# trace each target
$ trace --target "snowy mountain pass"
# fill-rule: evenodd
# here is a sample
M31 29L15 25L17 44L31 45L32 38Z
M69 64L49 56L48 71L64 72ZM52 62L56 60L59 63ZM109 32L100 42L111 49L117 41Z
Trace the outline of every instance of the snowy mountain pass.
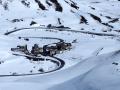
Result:
M120 90L120 36L120 0L0 0L0 90L54 90Z
M43 85L35 84L38 85L34 88L37 90L40 88L44 90L44 89L48 89L54 87L55 89L58 88L57 85L63 85L61 88L64 87L65 83L64 85L65 81L66 83L70 80L73 80L73 78L82 78L86 76L86 73L93 71L96 68L102 65L100 64L103 63L107 63L106 58L107 57L111 58L110 62L108 58L108 62L111 64L113 63L113 59L111 57L111 54L105 55L104 54L110 52L117 50L118 50L119 46L119 41L115 41L113 38L113 40L107 37L108 38L104 39L106 37L100 37L96 36L93 38L88 38L92 36L88 35L80 34L81 35L75 34L75 36L77 36L78 37L76 43L73 43L73 49L68 52L68 51L61 54L57 55L56 56L63 59L65 61L65 65L63 69L58 71L53 72L46 74L41 75L25 76L16 76L4 77L0 77L0 81L1 83L0 87L3 89L5 88L6 90L8 89L20 89L16 87L16 85L19 87L24 88L23 85L26 84L26 88L28 89L32 88L27 86L32 85L34 85L34 83L39 83ZM14 66L12 65L15 65L15 67L19 67L21 64L23 68L27 67L26 66L29 67L27 64L28 64L28 61L22 57L21 56L21 60L19 56L18 58L14 56L14 57L10 55L7 57L2 59L6 61L7 59L7 62L3 63L1 67L1 70L4 66L9 72L14 69L9 68ZM30 42L39 42L35 38L29 41L29 43L27 41L17 39L16 36L14 41L10 41L13 40L14 36L7 36L12 38L7 39L7 37L1 38L2 45L0 46L4 48L0 50L8 50L8 52L12 52L10 50L11 47L14 47L16 42L15 41L16 40L19 45L22 42L26 43L26 41L29 45ZM96 57L92 57L94 52L98 52L101 47L104 47L102 51L98 54L102 54L104 55ZM9 49L6 49L3 43L6 43L5 40L10 43L5 44L7 45L7 48L9 44ZM53 36L55 32L48 32L47 36L48 35L51 36L51 35ZM20 68L14 68L16 72L16 70L20 72L21 72L21 70ZM24 32L19 32L18 35L19 37L20 33L23 37L24 33ZM72 36L72 40L76 39L76 37L75 38L73 33ZM23 69L22 72L24 71L27 72L27 68L26 69ZM37 33L34 32L32 36L36 35L38 32ZM5 74L6 71L3 69L4 71L1 71ZM66 39L66 40L70 41L70 38ZM2 56L5 55L1 51ZM43 43L48 41L46 41L42 40ZM65 33L61 33L67 35L66 31ZM60 33L55 33L58 34L59 37ZM34 31L35 30L31 30L30 32ZM40 31L39 31L40 34L42 32ZM69 36L68 34L68 38L69 37L72 35ZM63 37L60 38L64 38L64 35ZM67 84L68 86L69 84L69 83ZM71 87L71 90L73 89ZM6 68L8 67L9 69ZM105 43L106 42L108 43ZM80 53L77 53L78 52ZM86 58L88 59L85 59ZM9 65L6 65L7 64ZM72 87L72 84L71 86ZM9 85L9 88L8 87ZM74 86L73 87L74 89ZM67 87L66 88L67 90Z

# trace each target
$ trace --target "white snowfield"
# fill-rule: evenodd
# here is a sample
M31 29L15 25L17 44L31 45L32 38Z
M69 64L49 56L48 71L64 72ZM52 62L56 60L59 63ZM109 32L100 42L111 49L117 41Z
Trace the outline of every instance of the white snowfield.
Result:
M1 82L0 88L1 86L1 90L7 90L18 89L16 90L23 89L27 89L34 90L32 89L39 90L39 89L46 90L62 90L60 89L67 90L95 90L99 89L104 90L111 90L116 89L114 90L119 90L120 86L119 85L119 71L118 71L116 66L111 64L113 61L119 62L119 51L116 55L114 51L113 53L102 55L96 57L92 57L88 59L85 59L84 61L77 64L76 65L64 70L59 71L43 75L28 76L22 77L1 77L0 80L1 78L0 84Z
M0 0L0 90L120 90L120 38L119 34L120 30L120 0ZM64 66L58 70L52 72L41 74L39 70L43 68L46 72L58 68L57 64L47 61L41 62L43 61L31 61L25 57L21 56L16 56L12 54L19 52L12 52L11 49L17 47L17 45L23 45L27 44L29 52L33 45L37 43L41 47L47 44L55 43L59 42L59 39L64 41L68 43L72 43L72 50L67 50L55 55L55 57L59 58L65 62ZM55 30L50 28L46 29L49 24L55 27L61 26L68 27L72 29L61 29L59 30L55 28ZM55 58L49 57L44 57L45 59L56 60ZM21 30L14 32L10 33L8 32L19 29ZM56 4L59 8L58 12L56 9ZM42 9L37 2L41 3ZM45 28L41 30L39 27ZM17 37L25 37L20 39ZM25 40L25 38L29 39L29 41ZM56 1L59 3L52 3ZM60 10L62 6L62 12ZM6 32L9 35L5 35Z

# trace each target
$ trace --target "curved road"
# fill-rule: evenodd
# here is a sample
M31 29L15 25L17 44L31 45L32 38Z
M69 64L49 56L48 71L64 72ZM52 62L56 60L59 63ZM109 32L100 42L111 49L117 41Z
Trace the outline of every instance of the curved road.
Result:
M15 29L4 34L7 35L8 35L18 31L24 30L27 29L25 30L34 29L47 30L52 30L61 31L65 31L78 33L82 33L95 35L102 36L114 36L118 37L120 35L112 34L98 33L97 33L86 31L73 30L69 29L59 28L49 28L35 27L31 27L29 28L25 28ZM0 75L0 77L13 76L21 76L34 75L43 74L48 73L61 69L65 64L65 62L63 60L56 57L51 57L54 58L60 61L61 64L62 65L54 70L42 73L37 73L29 74L25 74L11 75ZM48 37L20 37L23 38L36 38L49 39L56 39L60 41L61 42L65 40L63 40L58 38Z
M9 31L5 33L4 34L4 35L8 35L15 32L23 30L27 29L25 30L34 29L46 30L50 30L63 31L71 32L80 33L89 34L101 36L109 36L120 37L120 35L114 34L100 33L98 33L87 31L75 30L62 28L50 28L36 27L30 27L26 28L23 28L15 29L11 31Z
M65 31L78 33L82 33L95 35L102 36L114 36L118 37L119 35L112 34L98 33L97 33L86 31L73 30L69 29L59 28L49 28L35 27L31 27L29 28L25 28L15 29L4 34L4 35L8 35L18 31L24 30L27 29L25 30L34 29L47 30L52 30L61 31ZM0 75L0 77L4 77L13 76L22 76L35 75L48 73L61 69L65 64L65 63L62 59L55 57L51 57L53 58L59 61L57 62L60 62L60 66L54 70L48 71L49 72L38 73L28 74L24 74L10 75ZM23 38L35 38L48 39L56 39L60 41L60 42L65 41L59 38L49 37L20 37Z
M4 77L15 76L22 76L35 75L48 73L56 71L62 68L65 64L65 63L62 59L55 57L51 57L51 56L49 57L53 58L57 60L50 60L50 61L55 63L59 63L59 66L55 69L50 71L38 73L25 74L21 74L9 75L0 75L0 77ZM64 40L59 38L49 37L19 37L22 38L34 38L47 39L52 39L59 40L59 42L63 42ZM6 34L4 35L9 35L9 34L19 31L24 29L16 29L18 30L16 30L9 32ZM13 55L22 56L28 57L28 56L16 54ZM38 58L36 59L42 59L40 58L36 57ZM29 29L28 28L24 28L25 29ZM31 29L30 27L29 30L30 29ZM32 58L34 58L33 56Z
M64 40L59 38L49 37L19 37L21 38L25 38L23 39L28 38L35 38L46 39L50 39L59 40L61 42L65 41Z
M59 66L55 69L50 71L38 73L25 74L21 74L11 75L0 75L0 77L4 77L17 76L22 76L35 75L48 73L56 71L62 68L63 66L64 68L65 63L62 59L55 57L51 57L57 60L55 60L47 59L50 60L52 62L57 63L58 64L59 62ZM22 56L20 55L18 54L18 56ZM36 59L40 59L42 58L38 58Z

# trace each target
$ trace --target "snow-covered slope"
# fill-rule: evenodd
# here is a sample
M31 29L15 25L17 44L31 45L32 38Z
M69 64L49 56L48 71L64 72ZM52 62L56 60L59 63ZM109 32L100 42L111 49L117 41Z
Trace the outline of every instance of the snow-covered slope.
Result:
M114 0L91 0L73 0L75 1L69 0L1 0L0 9L0 26L2 30L6 30L10 28L28 27L29 27L32 21L36 22L37 24L37 26L43 25L47 26L49 24L53 24L51 25L58 26L63 25L69 27L73 29L84 30L95 32L102 32L115 33L117 29L118 30L119 30L120 22L120 13L117 11L119 11L120 1ZM17 19L19 20L14 20Z
M120 76L119 78L120 72L120 34L119 36L120 28L120 0L0 0L0 90L33 90L120 90L120 85L119 87L120 80ZM44 56L36 57L34 58L45 58L40 61L33 61L29 59L30 55L26 56L22 53L18 52L13 52L11 48L15 48L19 45L26 45L31 53L33 45L38 44L39 47L44 47L42 46L52 44L54 45L62 40L65 42L71 43L72 47L68 50L62 51L58 54L54 55L55 57ZM60 60L64 62L63 66ZM57 28L61 26L65 28Z
M110 53L106 55L102 55L97 57L91 58L90 58L83 63L82 62L83 66L80 64L78 64L79 69L75 68L77 69L75 73L75 70L73 70L74 72L72 73L77 74L76 72L79 72L79 76L77 76L74 78L68 81L51 88L50 90L59 90L63 89L68 90L114 90L112 89L118 90L120 89L119 82L120 82L119 77L120 79L119 74L120 76L119 69L119 61L120 57L119 55L119 51L115 51L117 52ZM81 71L85 73L81 74L80 73ZM86 72L82 71L84 70L88 70ZM88 63L89 63L89 65L85 65ZM82 66L81 68L79 67ZM82 68L85 67L84 69ZM115 64L116 63L118 64Z
M84 60L84 62L81 62L76 65L64 70L53 73L48 74L44 75L40 75L24 77L4 77L0 78L1 80L1 86L0 84L1 89L9 90L16 89L28 89L32 90L33 88L36 90L42 89L43 90L80 90L100 90L98 89L105 90L111 90L116 89L114 90L119 90L120 87L119 86L119 65L119 51L115 51L117 52L114 52L107 54L95 57L91 57L91 58ZM26 85L26 87L23 86ZM118 64L113 64L116 63Z

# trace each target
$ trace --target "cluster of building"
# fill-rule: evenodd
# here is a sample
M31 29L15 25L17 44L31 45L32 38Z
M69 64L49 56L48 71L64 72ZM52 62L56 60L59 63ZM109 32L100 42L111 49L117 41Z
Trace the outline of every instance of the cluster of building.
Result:
M15 48L11 48L11 51L21 52L27 55L38 56L42 55L45 56L52 56L60 53L66 50L70 50L72 45L70 44L72 43L58 42L59 43L54 43L46 45L42 46L44 47L39 47L38 44L34 44L34 47L33 45L31 51L28 50L27 45L21 46L20 45Z

